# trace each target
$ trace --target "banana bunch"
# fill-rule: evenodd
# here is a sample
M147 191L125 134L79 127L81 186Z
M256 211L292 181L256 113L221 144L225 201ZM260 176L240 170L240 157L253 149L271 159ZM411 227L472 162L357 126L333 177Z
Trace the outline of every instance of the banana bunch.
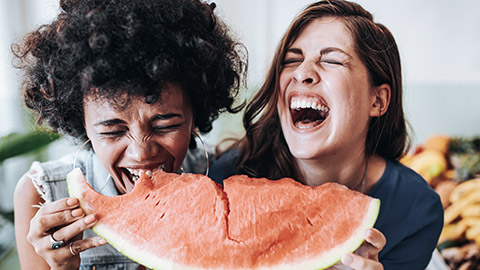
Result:
M440 237L439 243L447 241L451 241L466 240L470 242L474 242L480 248L480 178L462 182L455 187L450 194L449 199L449 206L445 209L444 222L444 227Z
M407 155L399 161L419 173L440 196L444 210L444 226L437 246L445 261L451 269L480 269L480 136L472 138L451 137L440 135L436 135L427 139L423 145L417 146L414 152Z

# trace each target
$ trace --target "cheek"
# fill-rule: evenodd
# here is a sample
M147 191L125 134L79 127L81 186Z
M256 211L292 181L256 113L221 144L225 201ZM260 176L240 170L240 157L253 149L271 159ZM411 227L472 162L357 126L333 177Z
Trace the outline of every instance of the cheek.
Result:
M327 89L327 94L330 100L338 106L335 107L339 107L343 111L348 111L357 108L362 104L365 97L365 93L364 89L354 84L352 80L338 80L335 84L332 83Z
M163 148L167 152L174 158L176 166L178 166L182 163L189 146L190 142L191 134L191 130L189 129L187 130L183 130L169 136L161 138L158 142Z
M122 152L122 147L120 143L121 142L107 142L105 141L92 139L92 146L95 153L102 165L109 170L109 168L114 167L115 162L119 159Z
M288 85L288 83L285 78L288 77L282 73L279 80L279 85L277 91L278 91L277 110L281 118L289 111L287 99L286 101L286 89Z
M162 143L163 144L165 149L170 153L175 156L180 155L188 150L188 148L190 140L190 133L186 134L182 134L178 136L173 136L169 138Z
M282 71L280 74L278 87L279 95L280 97L284 97L288 84L290 80L288 79L289 77L286 71Z

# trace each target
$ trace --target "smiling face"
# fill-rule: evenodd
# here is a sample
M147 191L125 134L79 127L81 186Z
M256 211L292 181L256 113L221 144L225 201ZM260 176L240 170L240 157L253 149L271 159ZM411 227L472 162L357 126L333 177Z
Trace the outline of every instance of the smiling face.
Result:
M277 103L277 108L284 136L292 154L298 160L308 160L322 158L343 157L355 152L359 155L365 151L365 143L369 120L373 112L372 108L376 98L369 82L366 68L355 51L351 34L340 19L332 17L327 17L314 20L305 27L287 51L284 57L282 69L279 80L279 99Z
M174 172L178 171L187 151L194 125L191 103L184 91L178 86L174 84L167 84L159 99L154 104L147 104L144 97L130 96L126 94L119 97L123 100L130 99L126 106L118 106L105 99L94 99L86 97L84 101L85 125L88 137L91 141L94 150L103 166L113 178L117 187L121 193L129 192L133 188L136 178L142 171L149 174L156 170L162 169L169 172Z

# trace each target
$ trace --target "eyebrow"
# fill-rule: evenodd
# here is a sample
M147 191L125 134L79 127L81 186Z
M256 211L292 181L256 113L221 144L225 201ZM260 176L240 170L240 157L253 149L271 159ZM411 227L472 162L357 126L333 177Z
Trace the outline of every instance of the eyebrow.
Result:
M152 119L152 121L159 120L165 120L170 119L176 117L180 117L181 119L182 115L175 113L169 113L167 114L159 114L155 115Z
M288 49L287 49L286 53L302 54L303 54L302 50L298 48L290 48Z
M338 52L343 54L350 58L350 59L353 58L352 56L343 50L339 48L335 47L325 47L327 48L323 48L320 52L321 55L327 54L333 52Z
M339 48L335 47L327 47L320 50L320 55L324 55L333 52L338 52L343 54L350 58L354 58L352 56L343 50ZM287 49L286 53L303 54L303 52L301 49L297 48L290 48L288 49Z
M113 126L118 124L122 124L126 123L126 122L120 119L116 118L114 119L110 119L98 122L93 125L96 126Z
M101 121L94 124L94 126L113 126L119 124L123 124L127 123L123 120L116 118L112 119L110 119ZM167 114L157 114L153 117L152 117L151 121L162 120L167 120L176 117L183 117L179 114L173 113L169 113Z

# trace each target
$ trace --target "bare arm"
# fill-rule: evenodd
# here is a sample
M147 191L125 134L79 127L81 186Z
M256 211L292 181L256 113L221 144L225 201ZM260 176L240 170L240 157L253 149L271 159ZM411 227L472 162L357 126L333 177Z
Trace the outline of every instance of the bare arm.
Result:
M34 186L30 178L24 175L17 184L14 194L15 231L16 241L20 264L22 269L50 269L50 267L43 258L36 253L33 246L27 241L27 236L30 226L30 221L35 215L39 209L34 205L40 205L43 201Z

